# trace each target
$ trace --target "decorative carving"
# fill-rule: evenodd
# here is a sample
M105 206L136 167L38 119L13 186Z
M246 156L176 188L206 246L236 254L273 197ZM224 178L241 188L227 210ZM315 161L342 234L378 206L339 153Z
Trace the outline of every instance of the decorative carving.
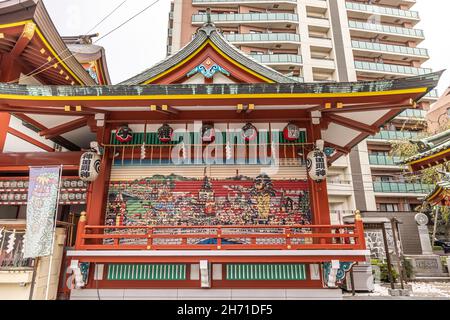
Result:
M209 58L207 60L189 72L189 73L185 76L190 77L198 73L201 73L205 78L209 79L213 78L216 73L219 72L227 76L231 75L228 71L214 62Z
M422 226L426 226L428 224L429 220L427 216L423 213L419 213L415 215L415 221L416 221L418 225Z
M326 284L329 288L336 288L338 284L341 284L345 278L347 272L351 269L355 262L340 262L337 260L331 260L333 261L324 263L324 280Z

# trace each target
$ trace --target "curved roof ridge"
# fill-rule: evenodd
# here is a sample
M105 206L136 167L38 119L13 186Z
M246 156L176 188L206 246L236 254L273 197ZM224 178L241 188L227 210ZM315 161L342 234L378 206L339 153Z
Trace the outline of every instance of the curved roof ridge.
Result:
M271 68L260 63L237 48L225 39L213 23L207 23L198 29L193 40L186 45L177 52L169 56L135 76L119 83L121 85L137 85L142 84L181 62L197 50L206 40L210 39L217 47L236 61L246 67L275 82L282 83L296 83L297 81L285 76Z

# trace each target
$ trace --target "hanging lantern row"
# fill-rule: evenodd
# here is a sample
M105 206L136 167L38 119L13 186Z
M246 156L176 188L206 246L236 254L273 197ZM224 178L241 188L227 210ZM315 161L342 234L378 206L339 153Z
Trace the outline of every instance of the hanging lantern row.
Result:
M298 126L292 123L290 123L284 128L283 133L284 139L288 141L295 141L299 139L300 137L301 130L300 129Z
M121 143L127 143L133 140L133 131L127 126L121 126L116 132L116 139Z
M300 137L301 131L299 127L292 123L290 123L284 128L283 133L285 140L290 141L297 141ZM210 143L214 142L216 138L216 134L214 126L210 124L204 124L201 129L201 134L202 142L206 143ZM171 141L174 133L174 129L167 124L164 124L157 130L159 141L163 143L167 143ZM121 143L127 143L133 140L133 131L127 126L122 126L117 130L116 135L116 139ZM247 123L242 129L242 136L246 142L250 142L255 140L257 138L258 132L257 128L251 123Z

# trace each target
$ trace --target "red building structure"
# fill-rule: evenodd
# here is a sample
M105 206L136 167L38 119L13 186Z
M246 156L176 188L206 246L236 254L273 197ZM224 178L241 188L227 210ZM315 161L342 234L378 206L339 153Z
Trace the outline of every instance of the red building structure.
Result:
M2 67L0 90L0 110L5 114L44 115L48 118L74 116L79 118L50 128L40 128L39 133L46 138L58 137L82 128L88 130L101 155L97 179L79 190L85 194L74 247L68 250L64 270L75 279L76 287L64 288L72 299L103 298L243 298L340 298L341 291L336 289L354 263L365 260L369 254L365 247L363 224L358 213L353 225L331 225L326 180L326 167L368 136L376 133L382 125L418 101L436 86L441 73L388 81L347 83L299 83L255 61L228 43L213 23L209 22L198 30L191 43L178 52L140 74L118 85L104 85L108 76L98 76L95 84L77 61L70 67L64 59L42 76L53 80L34 85L21 85L10 81L26 71ZM3 179L26 179L28 165L64 165L64 177L74 177L80 165L81 151L60 150L44 153L1 153L0 163ZM13 53L24 47L34 52L47 43L40 37L21 37L32 21L22 24L16 21L0 27L5 39L15 39ZM6 47L1 60L8 62L11 53ZM26 62L27 55L22 53L13 57ZM61 78L59 68L67 68L68 75ZM308 174L307 162L317 170ZM89 150L86 143L78 149Z

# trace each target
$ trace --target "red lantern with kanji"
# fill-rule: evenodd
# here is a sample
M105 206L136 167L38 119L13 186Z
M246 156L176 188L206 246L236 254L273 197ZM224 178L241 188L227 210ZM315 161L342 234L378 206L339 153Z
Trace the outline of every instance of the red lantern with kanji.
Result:
M300 131L299 127L294 124L290 123L284 128L283 133L284 139L288 141L295 141L299 139L300 137Z
M251 123L247 123L242 129L242 135L246 142L249 142L255 140L257 137L258 132L256 127L252 124Z
M216 137L215 135L215 131L214 126L213 126L209 124L205 124L207 125L203 125L201 131L202 138L202 142L209 143L210 143L214 142Z
M158 131L158 137L161 143L167 143L171 141L173 136L173 132L174 132L173 128L168 125L169 124L165 124L159 128Z

